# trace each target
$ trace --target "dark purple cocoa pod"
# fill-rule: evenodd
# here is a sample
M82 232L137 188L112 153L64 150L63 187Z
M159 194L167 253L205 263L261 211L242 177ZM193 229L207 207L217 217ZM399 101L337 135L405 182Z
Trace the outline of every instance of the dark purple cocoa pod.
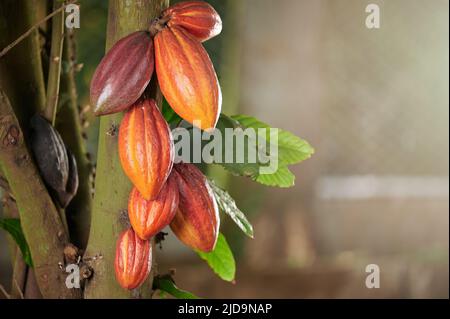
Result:
M65 191L69 175L69 164L66 149L62 139L60 135L46 119L39 115L34 115L31 120L31 126L32 130L31 135L31 147L38 167L45 184L56 192Z
M98 66L93 76L90 87L90 99L96 116L116 113L125 110L135 102L143 93L151 79L154 69L154 56L153 41L149 33L144 31L138 31L127 36L118 41L106 54Z
M60 191L56 192L56 196L59 203L62 208L66 208L76 194L78 189L79 182L78 175L76 159L75 158L68 148L66 148L69 165L69 173L65 191Z

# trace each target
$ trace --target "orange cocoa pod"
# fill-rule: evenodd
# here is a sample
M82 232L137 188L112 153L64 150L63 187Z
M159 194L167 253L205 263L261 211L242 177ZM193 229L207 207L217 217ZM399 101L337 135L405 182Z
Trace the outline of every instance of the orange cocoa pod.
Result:
M201 129L207 130L215 127L221 110L222 97L220 88L214 68L210 59L206 51L201 44L184 30L179 27L166 27L156 34L154 39L155 43L155 58L156 70L160 87L162 92L169 104L178 115L190 123L195 125Z
M152 250L150 241L145 241L139 238L131 228L122 233L119 237L116 247L115 264L114 262L116 279L123 288L131 290L140 286L146 279L151 270L152 256Z
M145 99L137 102L125 115L122 121L119 131L119 155L123 170L144 198L148 200L156 198L166 181L172 168L174 156L174 148L172 136L170 129L160 112L154 99Z
M96 70L93 76L90 87L90 97L94 110L95 115L103 115L110 114L122 111L126 109L136 102L142 94L150 81L154 70L154 53L153 42L149 33L144 31L138 31L127 36L118 41L107 53L101 61Z
M179 194L179 202L178 211L170 225L172 230L179 240L191 248L205 252L211 252L214 248L218 237L220 222L218 207L215 198L206 178L200 170L192 164L175 164L173 172L177 182Z
M139 191L135 188L131 191L128 204L128 212L131 225L138 236L146 241L161 231L164 227L168 226L174 217L178 206L179 198L177 185L172 175L170 175L166 183L160 192L156 199L149 201L143 198Z
M167 8L163 13L163 18L169 19L167 25L171 27L175 26L179 26L183 28L187 31L199 41L203 42L212 38L221 33L222 29L222 22L220 16L211 5L203 1L184 1L186 2L181 2Z

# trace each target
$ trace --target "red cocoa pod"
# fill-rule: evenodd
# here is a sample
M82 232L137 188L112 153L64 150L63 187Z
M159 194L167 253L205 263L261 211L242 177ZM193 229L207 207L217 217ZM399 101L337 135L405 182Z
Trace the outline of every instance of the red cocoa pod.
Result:
M172 175L170 175L166 183L160 192L156 199L149 201L143 198L139 191L135 188L131 191L128 204L128 213L131 225L134 230L139 237L145 240L147 240L159 233L162 229L170 224L176 213L178 205L179 199L177 184Z
M116 247L115 264L114 262L116 279L123 288L131 290L140 286L146 279L151 270L152 256L151 244L150 241L146 241L139 238L131 228L122 233L119 237Z
M171 27L175 26L179 26L183 28L199 41L203 42L212 38L221 33L222 29L222 22L220 16L212 6L205 2L201 1L184 1L186 2L181 2L167 8L163 13L163 18L169 19L167 25Z
M169 104L178 115L190 123L195 125L201 129L207 130L214 128L220 115L222 100L221 91L213 65L206 51L201 44L184 30L179 27L166 27L156 34L154 39L155 43L155 58L156 70L160 87L162 92ZM193 121L200 121L196 123Z
M174 157L174 148L172 136L170 129L160 112L154 99L144 99L138 101L125 115L122 121L119 131L118 143L119 147L119 155L123 170L141 194L147 201L156 198L166 181L171 171Z
M220 222L218 207L215 198L206 178L200 170L192 164L175 164L173 172L177 182L179 194L179 204L178 211L170 225L172 230L179 240L191 248L205 252L211 252L214 248L218 237Z
M118 41L106 54L98 66L93 76L90 87L90 96L95 115L105 115L123 111L135 103L142 94L150 81L154 70L154 53L153 42L149 33L144 31L138 31L127 36Z

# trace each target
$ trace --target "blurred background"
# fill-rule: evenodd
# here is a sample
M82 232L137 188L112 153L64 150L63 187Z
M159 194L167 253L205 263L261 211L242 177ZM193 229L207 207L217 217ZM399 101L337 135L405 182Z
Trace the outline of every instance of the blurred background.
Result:
M175 268L177 285L202 297L223 298L448 298L449 294L449 57L449 4L447 0L369 0L210 0L222 17L225 25L222 34L205 44L214 62L224 94L223 113L253 115L274 127L288 130L310 142L317 152L311 159L293 168L297 185L289 189L269 189L242 178L225 177L220 168L213 168L210 173L230 192L255 227L255 240L248 239L231 223L223 217L223 230L237 258L236 284L224 283L193 253L183 246L170 234L156 251L155 259L161 274ZM81 27L77 32L79 62L84 65L77 78L82 106L87 105L90 79L104 52L107 11L107 1L81 0ZM4 232L0 232L0 283L9 288L11 272ZM381 29L367 29L365 8L371 2L380 6ZM366 267L369 263L380 266L380 289L366 289ZM95 159L98 121L92 117L87 131L90 151Z

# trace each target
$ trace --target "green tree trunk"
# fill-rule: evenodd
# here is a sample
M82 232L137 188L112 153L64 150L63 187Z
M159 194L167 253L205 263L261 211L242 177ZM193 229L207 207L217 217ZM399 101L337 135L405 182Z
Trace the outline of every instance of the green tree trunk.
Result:
M116 283L114 271L114 261L116 241L119 235L126 227L126 213L128 197L132 185L122 170L118 155L118 130L123 114L120 113L100 118L99 140L95 186L95 192L89 241L85 259L93 269L94 274L91 280L86 285L85 298L115 298L150 297L152 277L139 289L131 292L123 289ZM148 29L151 20L159 15L162 9L168 5L169 0L135 0L129 1L109 0L109 11L106 49L108 50L116 41L134 31ZM155 98L160 96L153 79L149 90Z

